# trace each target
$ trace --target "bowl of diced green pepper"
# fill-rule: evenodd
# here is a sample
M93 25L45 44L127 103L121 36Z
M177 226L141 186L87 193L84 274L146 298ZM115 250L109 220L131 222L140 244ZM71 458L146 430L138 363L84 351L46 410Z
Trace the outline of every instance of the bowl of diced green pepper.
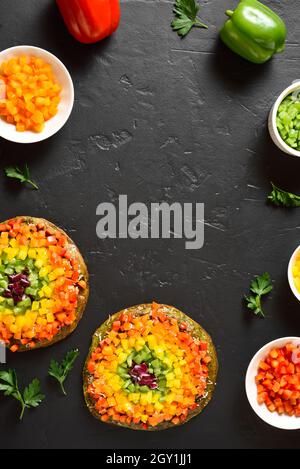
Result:
M273 141L281 150L288 154L300 157L300 80L297 80L280 94L270 112L268 125L270 134Z

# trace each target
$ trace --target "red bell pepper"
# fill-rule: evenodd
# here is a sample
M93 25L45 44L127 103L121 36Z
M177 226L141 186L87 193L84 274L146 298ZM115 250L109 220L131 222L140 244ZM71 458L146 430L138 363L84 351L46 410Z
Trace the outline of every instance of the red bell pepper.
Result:
M86 43L95 43L111 35L118 27L120 19L120 4L119 0L56 0L57 4L62 15L65 23L69 31L79 42Z

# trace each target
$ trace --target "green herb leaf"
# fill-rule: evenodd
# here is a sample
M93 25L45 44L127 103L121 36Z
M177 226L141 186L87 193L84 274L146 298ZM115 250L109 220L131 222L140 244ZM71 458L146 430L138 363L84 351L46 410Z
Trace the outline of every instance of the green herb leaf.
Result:
M29 386L25 388L23 396L25 405L28 407L37 408L44 399L45 397L41 392L39 379L34 379L29 385Z
M10 396L16 399L21 404L21 409L20 420L22 420L24 413L26 408L33 408L38 407L45 397L40 391L40 383L38 379L34 379L25 389L22 396L22 394L19 389L18 384L17 376L15 370L10 370L6 371L0 371L0 381L3 381L0 384L0 391L4 392L4 396Z
M250 289L254 295L245 296L245 300L248 308L252 310L255 314L265 318L265 315L261 303L261 297L271 292L273 288L270 277L269 273L264 273L263 275L255 277L255 279L251 282Z
M256 315L260 315L264 317L265 316L263 310L262 312L260 298L259 296L245 296L245 298L247 302L247 307L252 310L253 310Z
M26 163L23 169L21 169L15 165L15 167L11 166L5 168L5 173L7 177L19 180L22 183L26 183L30 185L35 189L36 189L37 191L38 187L35 182L31 181L29 169L27 164Z
M12 396L17 398L18 392L18 385L17 378L15 370L11 370L7 371L1 371L0 374L0 381L3 381L3 384L0 384L0 391L4 392L5 396Z
M272 183L271 182L272 188L272 192L269 194L268 199L270 202L278 206L293 207L300 207L300 196L294 194L289 192L287 192L277 187Z
M66 391L64 387L64 383L68 375L72 369L77 358L80 352L76 349L68 352L66 356L60 365L56 360L51 360L49 371L49 375L54 378L60 383L61 389L64 395L67 395Z
M175 5L173 11L176 17L171 24L172 29L177 32L180 37L186 36L193 27L208 28L205 24L201 22L198 16L197 17L200 7L196 0L176 0Z
M271 283L270 276L268 273L264 273L264 274L255 278L252 282L250 288L252 292L260 296L268 294L273 288L273 287Z

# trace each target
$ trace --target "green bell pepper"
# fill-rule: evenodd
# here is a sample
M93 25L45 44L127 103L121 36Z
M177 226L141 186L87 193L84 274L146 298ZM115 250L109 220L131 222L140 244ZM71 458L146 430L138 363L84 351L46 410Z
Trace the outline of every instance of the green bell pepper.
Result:
M251 62L259 64L266 62L275 54L283 51L285 47L286 33L286 26L282 19L274 12L269 8L256 0L240 0L239 4L235 10L227 10L226 13L229 18L224 25L220 32L220 36L223 42L234 52Z

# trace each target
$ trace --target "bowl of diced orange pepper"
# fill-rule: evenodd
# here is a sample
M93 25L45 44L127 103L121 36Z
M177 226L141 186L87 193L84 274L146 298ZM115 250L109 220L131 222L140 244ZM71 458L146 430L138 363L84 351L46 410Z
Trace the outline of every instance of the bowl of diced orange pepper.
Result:
M46 139L52 136L62 128L69 118L74 104L74 87L70 74L62 62L55 56L49 52L40 48L31 46L17 46L0 52L0 136L7 140L18 143L35 143Z
M255 413L263 420L270 425L285 430L296 430L300 429L300 337L284 337L273 341L267 344L258 351L251 361L246 374L246 393L250 404Z

